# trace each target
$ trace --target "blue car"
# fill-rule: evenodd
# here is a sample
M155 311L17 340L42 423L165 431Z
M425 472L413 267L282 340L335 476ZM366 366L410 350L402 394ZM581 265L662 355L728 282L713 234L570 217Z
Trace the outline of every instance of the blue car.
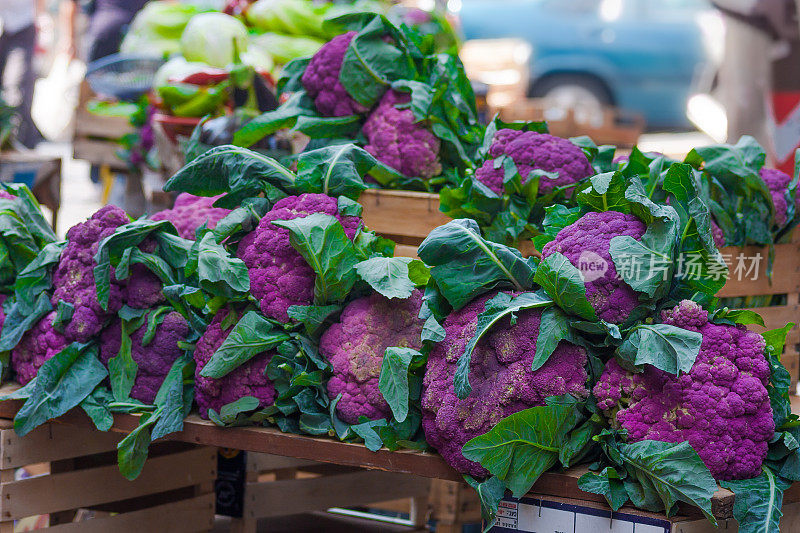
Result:
M521 38L532 44L530 96L547 98L561 106L576 105L591 106L610 105L644 114L649 129L676 129L688 127L686 104L694 82L709 68L714 50L722 45L721 27L709 3L704 0L462 0L458 14L466 39Z

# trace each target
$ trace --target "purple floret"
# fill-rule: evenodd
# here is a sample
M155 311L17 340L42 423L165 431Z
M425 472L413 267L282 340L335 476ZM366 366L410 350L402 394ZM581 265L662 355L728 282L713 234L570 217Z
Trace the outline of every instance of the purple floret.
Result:
M163 285L159 278L142 264L136 263L131 266L129 278L126 281L126 285L124 291L124 299L126 304L131 307L138 309L148 309L154 307L165 300L162 290Z
M784 226L787 222L788 206L786 195L787 190L792 179L789 175L777 169L763 168L758 173L767 186L771 195L775 209L775 223L780 227ZM800 209L800 194L796 199L796 210Z
M504 168L494 168L495 159L503 155L511 157L515 164L524 184L532 170L540 170L558 173L556 180L541 176L539 183L539 194L547 194L555 188L575 183L593 174L593 169L582 150L568 140L550 135L535 132L506 129L501 129L496 132L488 153L488 158L475 173L475 178L498 195L504 194Z
M364 148L378 160L407 176L428 179L442 173L442 167L438 156L441 144L439 139L422 123L415 120L413 112L409 109L399 109L394 105L409 103L411 95L389 89L363 125L363 130L368 143Z
M589 212L574 223L560 230L554 240L546 244L541 252L544 259L557 251L565 256L584 276L587 298L600 319L613 323L622 323L639 303L637 293L619 277L609 251L611 239L617 236L629 236L639 241L647 229L645 224L633 215L612 211L604 212Z
M353 239L361 222L359 217L348 216L343 217L338 214L338 204L336 199L323 194L309 193L296 196L290 196L279 200L261 220L257 228L243 239L239 246L239 257L243 260L249 271L251 292L259 302L262 313L271 318L284 322L289 322L288 309L294 305L310 305L313 301L315 274L299 252L292 247L290 241L290 230L273 225L273 221L302 218L315 213L323 213L336 217L342 224L348 237Z
M478 463L467 460L461 453L463 445L473 438L486 433L502 419L514 413L532 407L545 405L545 397L572 394L582 397L588 396L586 370L587 356L584 348L561 341L547 362L535 372L530 369L535 355L542 312L539 308L518 312L516 323L511 326L510 319L497 323L490 332L479 341L472 355L469 378L472 390L469 396L462 400L457 397L454 388L454 378L458 360L476 330L478 315L484 310L486 302L497 293L492 293L473 300L470 304L448 316L444 323L446 338L433 349L429 357L423 383L422 400L423 426L427 442L439 451L443 458L457 471L479 477L486 477L489 473Z
M0 188L0 199L6 199L13 200L17 198L6 191L4 189Z
M378 384L384 353L387 347L402 347L420 350L423 321L418 318L422 300L422 292L416 289L408 300L389 299L377 293L354 300L343 310L339 322L331 326L323 335L320 342L320 353L327 358L334 370L327 386L329 397L333 400L341 393L341 398L337 404L336 411L340 419L349 424L356 424L361 415L373 420L382 418L391 419L392 413L380 390Z
M626 429L628 441L655 440L672 443L687 441L697 452L716 479L746 479L758 476L775 428L767 390L770 368L764 353L765 343L761 336L741 326L709 323L707 312L694 302L684 300L672 310L662 312L662 322L700 333L703 337L699 355L689 373L676 376L647 365L641 374L628 373L612 358L593 390L599 406L611 419L613 426Z
M178 346L178 342L184 341L190 332L189 325L183 316L173 310L163 317L163 321L157 328L154 336L150 342L143 346L143 342L147 329L147 316L143 325L131 334L131 354L138 367L134 384L129 396L146 404L152 404L160 387L174 362L185 351ZM106 367L110 359L118 355L121 342L121 320L116 320L102 332L99 357Z
M196 344L194 358L197 364L195 374L195 398L201 418L208 419L208 409L214 409L217 413L225 405L247 396L257 397L260 409L272 404L277 396L273 383L264 375L272 353L260 353L222 378L217 379L204 377L199 374L232 330L233 326L223 331L221 325L230 312L223 310L216 314L206 331Z
M97 298L93 268L97 265L94 258L101 241L113 233L120 226L131 222L123 210L115 206L109 205L100 209L87 221L73 226L67 233L68 243L61 255L58 265L53 274L53 285L55 289L51 301L54 308L60 300L74 305L74 313L71 320L65 329L65 335L72 341L86 342L92 337L100 333L106 321L122 307L124 292L124 282L117 281L112 271L107 311L102 309Z
M0 294L0 335L2 332L2 328L5 318L5 314L3 309L3 305L7 297L5 294Z
M714 220L711 220L711 227L712 237L717 248L721 248L725 246L726 240L723 230L719 226Z
M213 203L222 196L206 197L195 196L188 193L181 193L177 197L173 208L154 213L150 218L155 221L168 220L173 224L182 238L194 241L196 230L204 224L210 229L215 228L218 222L231 212L227 209L213 207Z
M354 30L335 37L321 47L311 59L301 78L302 84L309 96L314 101L317 111L324 116L344 116L361 113L366 113L368 109L353 99L340 82L339 77L344 57L351 42L357 34Z
M35 377L42 364L64 349L70 342L60 333L53 328L53 320L57 317L54 310L37 322L29 331L25 333L20 341L11 351L11 366L17 377L17 381L23 386Z

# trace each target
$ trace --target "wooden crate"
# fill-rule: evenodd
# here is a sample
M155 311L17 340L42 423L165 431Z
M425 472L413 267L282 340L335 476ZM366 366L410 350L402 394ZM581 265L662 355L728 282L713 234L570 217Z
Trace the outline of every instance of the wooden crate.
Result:
M10 420L0 420L0 533L13 533L14 521L38 515L49 515L49 527L45 529L54 533L80 532L84 533L157 531L186 532L209 531L214 524L213 483L216 473L216 449L177 443L165 443L155 446L139 478L131 482L120 475L116 461L116 446L123 435L55 423L45 424L23 437L17 436ZM49 463L49 473L25 479L14 479L17 469L39 463ZM90 510L94 517L80 522L73 521L77 510Z
M73 155L75 159L85 160L96 166L108 165L112 170L127 172L127 166L115 153L121 148L117 140L125 135L135 131L126 118L99 116L88 111L87 104L94 95L85 80L81 85L79 95L79 102L76 111L75 129L73 141Z
M430 481L425 478L404 474L326 464L310 460L260 453L248 453L240 457L235 456L244 452L221 450L222 461L243 459L245 476L242 494L236 495L237 476L220 464L220 473L216 485L218 514L236 514L231 523L232 533L255 533L258 520L338 508L369 507L373 504L382 509L379 502L389 501L387 510L395 510L399 506L392 500L407 499L410 518L407 531L418 531L424 526L427 513L427 499ZM241 503L233 502L240 497Z
M501 119L507 122L516 121L546 121L551 134L559 137L566 138L587 135L598 145L611 144L621 147L631 147L637 144L639 137L644 130L645 122L641 114L627 112L611 107L605 108L599 117L584 117L573 108L563 109L550 109L544 99L517 99L503 106L494 108L490 114L499 113Z
M784 297L785 301L783 305L751 308L763 317L766 328L754 325L750 328L759 333L765 330L783 327L789 322L800 323L800 232L795 232L794 242L775 245L775 255L771 277L767 275L767 260L769 252L767 248L750 247L742 248L725 248L720 251L727 262L730 257L729 267L735 265L730 270L728 282L718 294L719 298L730 298L767 295ZM792 393L794 393L800 374L800 329L796 326L789 332L782 360L792 377ZM734 269L738 258L753 258L759 255L762 259L757 272L749 276L739 276Z

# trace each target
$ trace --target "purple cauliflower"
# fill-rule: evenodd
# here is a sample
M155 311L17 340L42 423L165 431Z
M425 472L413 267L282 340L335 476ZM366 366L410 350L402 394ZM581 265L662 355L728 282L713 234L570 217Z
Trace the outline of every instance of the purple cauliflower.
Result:
M213 207L213 203L221 196L207 197L194 196L188 193L180 193L176 199L172 209L163 210L154 214L150 218L155 221L168 220L174 225L181 237L185 239L194 240L196 230L205 223L209 229L215 228L217 223L231 212L227 209Z
M475 178L499 196L504 193L504 168L494 168L495 159L502 155L511 156L524 183L528 181L528 177L532 169L558 173L557 179L541 178L539 184L539 192L546 195L555 188L575 183L593 174L593 168L581 149L568 140L550 135L529 131L521 131L509 129L501 129L496 132L488 153L488 158L475 173Z
M616 236L629 236L639 240L647 230L645 224L633 215L612 211L590 212L584 215L577 221L559 231L554 240L546 244L541 252L544 259L557 251L565 256L583 274L587 298L599 318L614 323L622 323L639 303L637 293L619 277L609 251L611 239Z
M2 332L2 328L5 318L4 310L3 309L3 305L7 297L5 294L0 294L0 333Z
M379 388L378 384L384 353L387 347L402 347L420 350L423 321L418 318L422 300L422 292L415 289L410 298L403 300L389 299L377 293L354 300L343 311L339 321L331 326L321 337L320 352L333 366L333 375L327 384L328 394L331 400L342 394L336 408L339 418L348 424L356 424L361 415L373 420L382 418L391 419L392 413Z
M358 33L354 31L349 31L334 38L320 48L310 60L301 78L301 82L309 96L314 102L316 109L321 115L332 117L366 113L368 109L353 99L340 82L339 77L343 60L350 43Z
M246 396L253 396L259 399L259 409L272 404L276 397L276 392L273 384L265 374L266 367L271 357L270 353L258 354L222 378L206 378L199 374L227 337L233 326L224 331L221 324L230 313L226 309L217 313L205 332L196 344L194 358L196 362L195 381L195 397L201 418L208 419L208 410L213 409L218 412L225 405Z
M0 199L6 199L13 200L17 198L6 191L4 189L0 188Z
M148 309L156 306L165 300L162 290L163 285L159 278L143 265L138 263L131 265L130 275L127 279L123 294L125 302L128 306L138 309Z
M544 405L547 397L568 394L584 397L588 396L586 368L587 356L584 348L561 341L547 362L535 372L530 369L535 355L542 312L540 308L518 312L516 322L512 325L510 319L496 324L491 331L478 342L471 359L469 377L473 392L463 400L457 397L454 388L454 378L458 360L476 330L478 315L484 310L486 302L497 293L480 297L447 317L444 323L446 334L445 340L435 346L429 357L423 383L422 398L423 426L427 442L437 449L444 459L457 471L484 478L488 473L480 464L468 460L460 453L464 444L473 438L486 433L503 418L527 408Z
M123 210L115 206L109 205L100 209L85 222L76 225L69 229L67 236L68 243L62 253L58 264L53 274L53 285L55 289L51 301L55 307L60 300L74 305L74 315L64 331L67 338L72 341L86 342L92 337L100 333L106 321L123 306L124 282L117 281L112 271L107 311L102 309L97 298L93 268L97 266L94 257L102 240L112 234L120 226L131 222Z
M185 351L178 346L178 342L186 339L190 332L189 325L183 316L177 312L173 311L166 314L148 343L144 345L144 337L147 331L147 321L130 335L131 341L131 354L138 367L133 387L130 393L130 397L147 404L152 404L160 387L174 362ZM116 320L102 332L99 357L106 367L110 359L118 355L121 343L121 320Z
M775 223L780 227L784 226L787 222L788 208L786 193L789 185L792 180L791 176L777 169L762 168L758 173L767 186L771 195L775 209ZM796 210L800 210L800 194L796 199Z
M717 248L721 248L725 246L726 242L726 239L723 231L717 223L713 220L711 220L711 227L712 237Z
M17 381L23 386L35 377L42 364L64 349L69 343L66 337L53 328L53 322L56 317L56 312L52 311L40 320L27 332L23 336L20 341L11 351L11 366L17 377Z
M289 322L288 308L294 305L310 305L313 301L315 274L300 253L291 246L289 230L272 224L273 221L302 218L315 213L323 213L336 217L342 224L348 237L353 240L361 222L360 218L352 216L343 217L338 214L338 204L336 199L323 194L307 193L297 196L290 196L279 200L267 214L263 217L255 230L243 238L239 246L239 256L248 268L252 293L259 302L262 313L271 318L284 322Z
M407 176L429 179L442 173L442 167L438 156L441 144L439 139L422 123L415 120L413 112L409 109L398 109L395 104L404 104L410 101L410 94L390 90L385 93L378 106L370 113L362 129L367 139L367 144L364 148L378 160Z
M703 334L700 352L691 370L677 377L646 364L643 373L635 374L627 372L612 358L593 390L599 406L612 421L613 426L627 430L628 441L655 440L672 443L687 441L697 452L716 479L748 479L758 475L775 431L771 407L766 387L770 376L770 368L764 353L765 343L763 337L740 326L709 323L707 312L694 302L684 300L672 310L662 312L662 322Z

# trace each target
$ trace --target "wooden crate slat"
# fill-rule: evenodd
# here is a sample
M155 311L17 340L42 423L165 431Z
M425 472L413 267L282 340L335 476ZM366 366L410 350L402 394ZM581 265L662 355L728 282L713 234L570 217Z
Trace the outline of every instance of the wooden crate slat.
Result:
M323 476L314 478L277 481L265 483L250 483L246 489L245 512L250 518L263 518L275 516L284 516L340 506L356 506L399 497L425 496L428 492L429 480L420 477L377 471L365 471L336 475Z
M121 476L117 464L25 479L0 485L0 497L3 505L2 519L13 520L35 515L103 504L186 487L212 480L215 474L214 468L209 469L209 457L216 457L214 449L200 448L193 450L152 458L147 461L141 474L134 483Z
M733 297L795 293L800 292L800 247L797 243L775 244L775 260L773 266L773 273L771 279L767 276L766 268L768 253L766 248L753 247L739 248L725 248L720 252L724 255L729 254L735 259L740 252L746 257L753 257L760 252L762 258L757 279L738 279L732 268L729 274L730 278L717 296L722 297Z
M121 148L118 144L112 141L100 140L81 138L73 141L73 158L81 160L85 160L95 165L107 165L116 170L126 170L127 168L124 162L116 155L116 151Z
M248 466L248 470L254 472L262 472L290 468L296 468L320 464L319 462L311 460L261 453L250 453L247 458Z
M433 228L448 223L451 219L439 211L439 199L438 195L423 192L378 190L366 190L360 195L359 202L364 206L362 217L366 226L376 232L383 234L415 237L421 239L428 235Z
M19 437L12 428L3 428L0 432L0 468L6 469L19 467L35 463L56 461L115 450L117 443L124 437L120 434L96 432L91 438L87 438L86 430L63 424L50 423L39 427L23 437Z
M117 533L139 533L145 531L183 531L187 532L204 531L212 529L214 524L214 516L213 509L215 501L214 493L209 493L193 498L169 503L136 511L128 512L105 517L53 526L47 529L47 533L106 533L110 531Z
M131 126L127 118L121 117L112 117L100 116L90 112L84 108L79 108L76 112L75 130L74 134L76 138L87 137L93 137L104 138L113 140L118 139L126 134L135 133L135 128Z
M395 248L395 256L399 257L403 257L418 258L417 251L417 246L403 245L398 244Z

